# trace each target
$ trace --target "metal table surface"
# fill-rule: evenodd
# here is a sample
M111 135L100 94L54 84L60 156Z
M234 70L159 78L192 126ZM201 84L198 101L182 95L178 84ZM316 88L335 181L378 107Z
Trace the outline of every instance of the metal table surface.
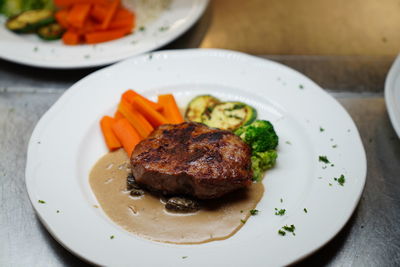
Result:
M296 264L296 266L400 266L400 229L396 226L400 219L400 184L398 180L400 171L400 142L391 125L383 97L384 80L394 56L303 56L287 55L261 56L287 65L305 74L322 86L346 108L358 127L367 155L368 172L366 186L359 204L350 220L334 239L316 253ZM24 183L27 145L35 124L51 105L74 83L97 69L67 70L57 70L37 69L19 65L0 60L0 253L0 266L83 266L87 264L71 254L54 240L41 224L31 206ZM201 39L199 36L207 22L203 19L187 33L163 49L198 47Z

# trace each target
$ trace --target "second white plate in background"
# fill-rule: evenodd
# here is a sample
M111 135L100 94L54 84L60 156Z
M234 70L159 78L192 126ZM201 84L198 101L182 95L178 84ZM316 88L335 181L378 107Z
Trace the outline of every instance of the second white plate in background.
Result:
M394 62L386 78L385 85L385 100L388 113L393 126L398 136L400 137L400 56L398 56Z
M6 29L4 25L6 18L0 15L0 57L7 60L18 63L38 67L67 69L100 66L113 63L132 56L141 54L158 48L170 42L178 37L192 26L199 18L203 13L209 0L125 0L127 6L134 7L138 18L136 27L136 31L132 34L116 40L95 45L83 45L69 46L65 45L60 41L44 41L33 34L16 34ZM169 7L160 11L156 1L163 2L170 2ZM143 32L138 29L144 27Z

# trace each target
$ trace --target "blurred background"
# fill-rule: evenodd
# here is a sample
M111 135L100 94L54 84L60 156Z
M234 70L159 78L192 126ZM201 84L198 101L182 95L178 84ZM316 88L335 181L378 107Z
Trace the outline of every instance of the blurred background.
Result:
M199 47L210 48L221 48L237 50L253 54L310 55L385 55L393 56L398 53L400 45L400 0L336 0L332 1L320 0L218 0L210 0L212 22Z

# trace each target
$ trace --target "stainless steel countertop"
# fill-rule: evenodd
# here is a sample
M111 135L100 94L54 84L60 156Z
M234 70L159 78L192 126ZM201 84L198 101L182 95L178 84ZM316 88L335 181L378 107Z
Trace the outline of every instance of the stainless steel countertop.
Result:
M367 184L358 207L349 221L336 237L316 253L296 265L300 266L400 266L400 229L397 224L400 220L400 176L400 142L393 129L388 117L383 97L384 79L394 57L340 56L263 56L290 66L314 79L345 107L357 125L367 154L368 166ZM40 223L31 206L24 183L27 145L32 131L38 120L70 85L96 69L72 70L49 70L26 67L0 60L0 237L0 266L80 266L86 264L70 253L55 241ZM179 40L167 47L179 48ZM184 35L181 40L189 37Z

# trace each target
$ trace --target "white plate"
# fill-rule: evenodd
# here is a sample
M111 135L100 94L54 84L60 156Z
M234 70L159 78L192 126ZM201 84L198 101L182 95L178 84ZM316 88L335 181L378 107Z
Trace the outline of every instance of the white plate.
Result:
M65 45L60 41L49 42L43 41L34 34L23 35L10 32L3 26L5 22L5 17L0 15L0 58L22 64L39 67L54 68L62 68L66 69L73 68L91 67L104 65L116 62L129 57L151 51L160 47L170 42L178 37L192 26L203 13L208 3L208 0L171 0L170 6L166 9L162 11L154 5L158 0L125 0L126 5L135 9L138 16L137 21L136 29L134 33L123 38L116 40L95 45L85 45L69 46ZM141 26L145 27L143 32L139 30ZM160 2L166 2L169 0L163 0Z
M341 105L308 78L286 66L240 53L222 50L185 50L157 52L133 58L93 73L72 86L41 119L34 130L29 144L26 173L26 183L30 198L36 211L50 233L69 250L90 262L103 265L175 266L208 266L225 264L229 266L268 266L289 264L310 254L326 243L343 227L357 205L364 186L366 175L366 156L356 126ZM173 93L182 107L194 96L207 93L226 100L241 100L256 107L260 118L272 121L280 138L277 166L268 172L263 182L267 190L257 208L261 212L249 220L238 233L226 240L197 245L173 245L154 242L140 238L127 232L109 220L101 210L93 207L97 202L88 183L89 171L96 161L107 151L99 127L99 119L106 114L113 114L122 92L129 88L133 88L154 100L157 94ZM296 235L279 236L277 231L286 224L296 226ZM334 166L327 166L318 160L320 155L327 156ZM286 208L286 216L274 216L274 208ZM346 181L341 187L333 178L345 174ZM40 204L37 200L45 200L46 204Z
M385 85L385 100L390 119L395 130L398 136L400 137L400 56L398 56L394 62L386 78Z

